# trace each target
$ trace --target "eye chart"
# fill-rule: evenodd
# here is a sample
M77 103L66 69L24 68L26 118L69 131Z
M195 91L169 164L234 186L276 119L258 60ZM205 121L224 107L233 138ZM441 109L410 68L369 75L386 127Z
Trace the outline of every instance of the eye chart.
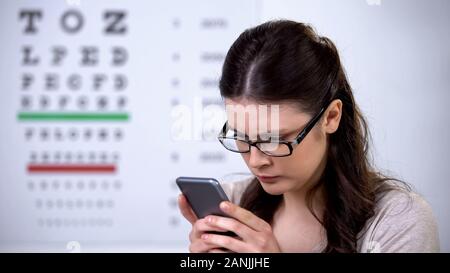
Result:
M0 186L0 244L2 249L51 250L57 251L121 249L140 250L185 250L189 226L178 210L176 199L179 191L174 182L175 178L182 175L209 176L224 180L229 173L246 171L240 156L227 152L212 136L218 132L224 120L215 110L223 107L217 86L222 64L227 50L238 34L255 23L256 1L9 1L1 4L2 36L1 94L2 138L0 159L2 166ZM214 121L215 126L203 126L207 120Z

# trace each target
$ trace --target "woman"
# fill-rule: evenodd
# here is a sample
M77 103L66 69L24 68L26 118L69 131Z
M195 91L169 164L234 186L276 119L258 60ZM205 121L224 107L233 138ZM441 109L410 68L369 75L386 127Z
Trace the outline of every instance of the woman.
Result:
M183 195L179 196L179 206L183 215L192 224L190 252L420 252L439 252L439 243L436 223L430 207L422 197L411 191L407 185L396 179L387 177L374 170L368 157L368 130L366 122L356 104L336 48L330 39L317 35L310 26L292 21L281 20L268 22L247 30L239 36L230 49L224 62L220 86L221 96L234 111L227 111L228 119L218 139L228 150L241 153L243 159L254 176L249 179L223 185L232 202L222 202L221 207L230 217L209 216L198 220ZM255 117L243 112L250 108L257 109L261 104L277 114L279 122L269 122L266 135L262 133L258 125L265 112L259 112ZM237 237L209 233L212 231L233 231ZM235 115L245 117L245 122L236 122Z

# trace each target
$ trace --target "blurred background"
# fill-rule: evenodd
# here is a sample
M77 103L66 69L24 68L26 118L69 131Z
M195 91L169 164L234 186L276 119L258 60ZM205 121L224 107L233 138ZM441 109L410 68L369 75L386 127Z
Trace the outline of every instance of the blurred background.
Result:
M329 37L338 47L358 103L369 122L373 138L372 152L377 168L409 183L429 201L438 220L442 252L450 252L449 184L450 170L450 116L447 107L450 97L450 0L323 0L307 1L289 0L166 1L46 0L38 1L9 0L0 2L0 201L0 251L69 252L90 251L187 252L190 227L178 211L176 200L179 191L174 182L177 176L212 176L225 183L249 174L239 154L228 153L214 138L224 121L222 101L217 86L226 52L238 35L246 29L271 19L290 19L312 24L319 34Z

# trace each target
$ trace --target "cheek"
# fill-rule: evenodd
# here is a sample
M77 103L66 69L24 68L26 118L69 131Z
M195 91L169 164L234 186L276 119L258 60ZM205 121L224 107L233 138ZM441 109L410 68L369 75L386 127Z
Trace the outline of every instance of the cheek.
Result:
M306 180L312 176L314 172L317 168L325 155L326 145L326 139L319 134L311 131L305 139L304 139L299 146L295 147L291 156L284 158L280 158L279 167L283 169L283 172L295 179Z
M250 153L241 153L241 155L243 159L247 164L248 162Z

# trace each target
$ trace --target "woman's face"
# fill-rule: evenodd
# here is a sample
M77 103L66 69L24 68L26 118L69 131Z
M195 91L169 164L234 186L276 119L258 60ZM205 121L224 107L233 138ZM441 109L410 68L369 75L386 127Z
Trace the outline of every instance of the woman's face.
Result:
M299 145L295 146L291 155L284 157L272 157L265 154L252 145L250 152L241 154L250 171L257 177L265 191L271 194L282 194L286 192L302 190L307 185L313 185L320 177L326 165L327 143L328 145L327 135L337 130L341 111L341 100L335 100L329 106L320 119ZM313 116L301 112L294 104L286 103L266 105L268 110L262 110L261 104L245 99L237 100L225 99L228 121L234 121L229 126L241 133L245 133L251 140L255 141L259 135L279 133L280 140L293 140L311 119ZM279 118L271 119L270 115L275 113L277 104ZM256 109L256 115L251 113L248 109ZM245 122L239 122L239 118L243 119L245 116ZM267 179L263 177L276 177ZM262 126L265 122L266 126Z

